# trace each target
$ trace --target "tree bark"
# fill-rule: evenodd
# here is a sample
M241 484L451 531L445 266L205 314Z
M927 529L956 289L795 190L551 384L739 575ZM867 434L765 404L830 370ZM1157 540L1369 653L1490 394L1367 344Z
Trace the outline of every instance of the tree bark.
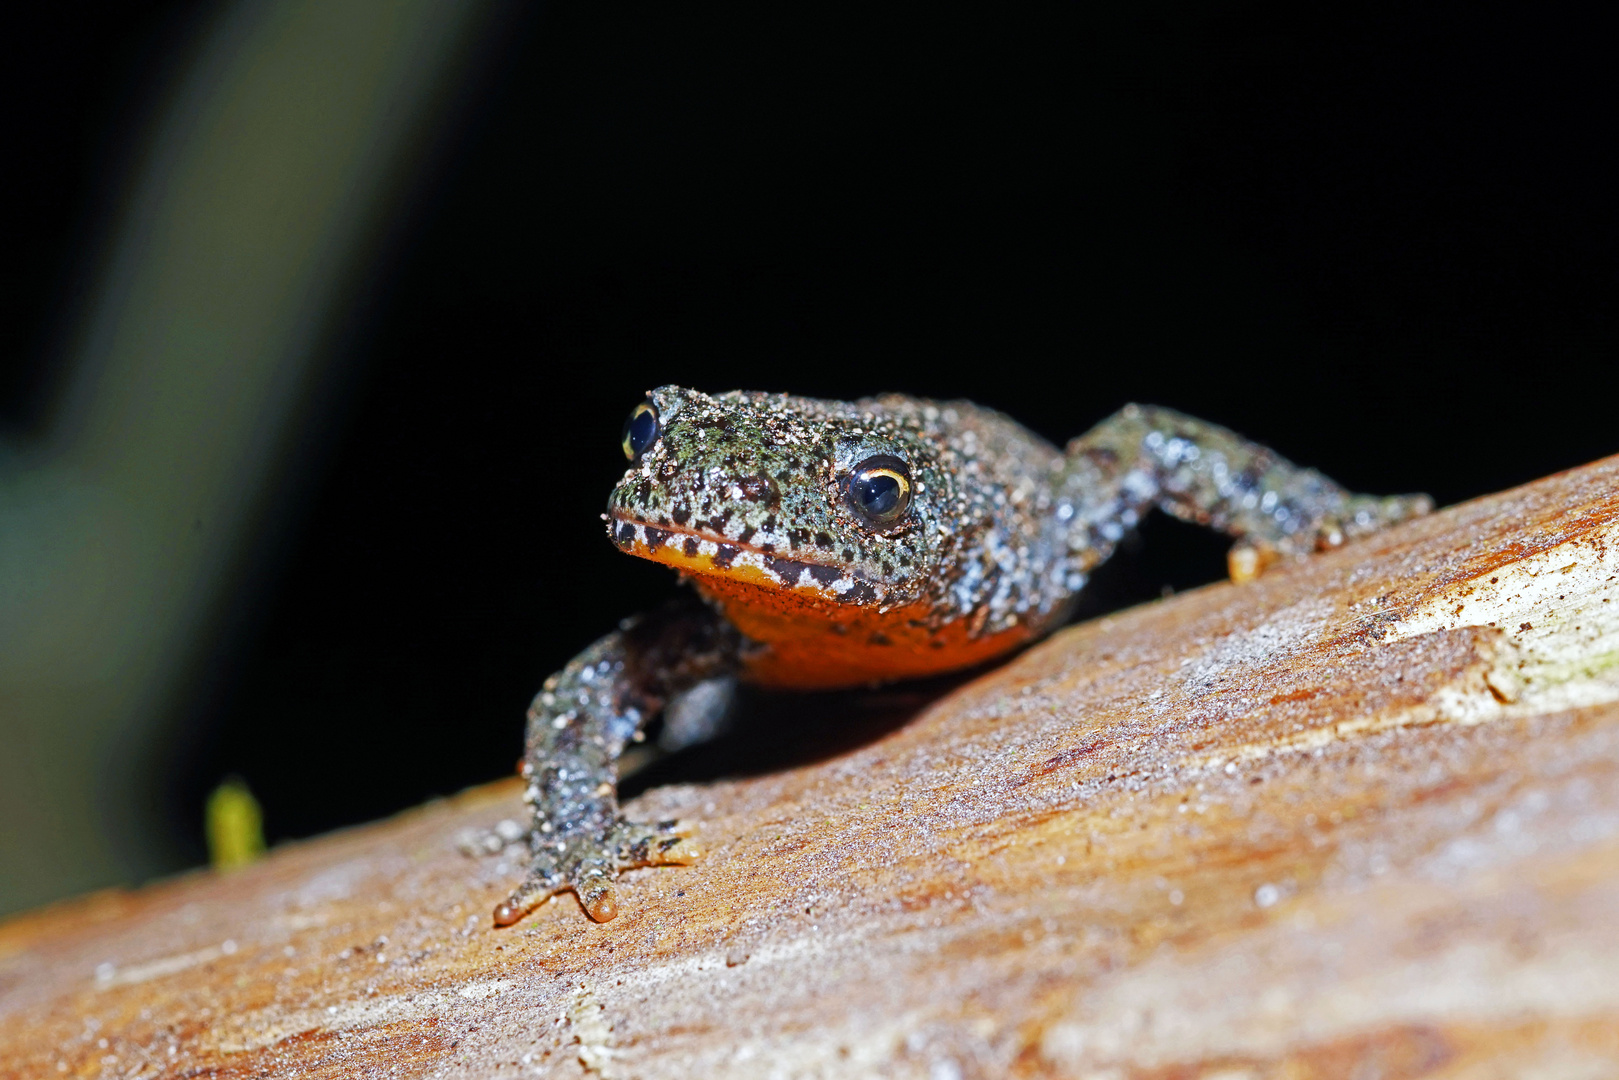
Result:
M521 870L505 858L460 855L457 835L521 813L517 784L505 781L363 828L284 848L237 874L198 873L132 892L99 894L0 924L0 1076L886 1077L1069 1076L1150 1078L1595 1076L1619 1074L1619 562L1619 457L1436 514L1242 585L1221 583L1072 628L930 706L902 729L828 761L756 778L654 789L627 808L637 819L686 818L709 853L700 865L628 874L619 918L595 925L564 895L505 931L489 915Z

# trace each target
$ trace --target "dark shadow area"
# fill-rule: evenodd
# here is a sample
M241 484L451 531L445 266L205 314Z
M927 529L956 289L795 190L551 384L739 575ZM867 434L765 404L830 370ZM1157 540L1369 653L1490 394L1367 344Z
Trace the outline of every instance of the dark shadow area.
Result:
M216 6L204 0L129 0L115 4L39 4L10 14L0 48L0 148L5 164L0 181L6 205L0 220L0 429L26 429L39 422L70 348L73 323L95 282L106 234L116 223L127 172L138 164L161 93L188 60L200 26Z
M932 702L983 673L992 665L966 672L874 689L805 693L786 693L743 688L728 728L714 740L659 757L627 778L621 786L621 795L627 799L650 788L672 783L697 783L769 773L823 761L874 742L905 725Z
M1139 529L1128 535L1114 555L1094 571L1076 606L1071 621L1082 621L1174 593L1223 579L1227 576L1226 553L1232 542L1222 535L1184 522L1155 511L1147 516Z

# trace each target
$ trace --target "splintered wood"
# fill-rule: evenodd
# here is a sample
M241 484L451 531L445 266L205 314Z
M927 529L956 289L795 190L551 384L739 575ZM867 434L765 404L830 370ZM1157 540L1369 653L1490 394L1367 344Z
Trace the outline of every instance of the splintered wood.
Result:
M929 707L899 731L831 760L768 776L656 789L628 806L634 817L690 820L709 855L699 866L634 872L622 884L623 915L597 926L563 895L511 929L494 929L489 912L522 869L503 855L462 856L457 835L521 814L517 786L505 782L362 829L284 848L241 873L192 875L133 892L97 895L0 924L0 1075L8 1077L1036 1077L1144 1078L1618 1076L1619 1060L1619 457L1462 506L1241 585L1220 584L1070 629Z

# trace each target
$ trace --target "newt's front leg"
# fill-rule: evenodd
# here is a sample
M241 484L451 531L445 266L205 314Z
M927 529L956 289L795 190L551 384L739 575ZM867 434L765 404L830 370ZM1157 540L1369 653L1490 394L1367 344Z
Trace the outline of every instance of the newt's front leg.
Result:
M533 860L527 878L493 913L497 925L510 925L555 892L572 888L592 920L607 921L619 911L612 879L622 870L645 865L690 863L699 856L695 846L673 833L674 822L649 825L627 821L620 814L616 790L616 764L627 742L675 696L701 682L735 670L743 640L736 630L708 609L689 602L625 621L618 630L597 641L546 682L529 709L525 754L521 769L534 818L529 840Z
M1428 512L1434 504L1426 495L1376 496L1351 493L1315 470L1297 466L1272 450L1242 438L1228 429L1161 407L1129 405L1068 445L1066 490L1073 492L1080 529L1070 533L1070 544L1099 561L1146 510L1155 507L1178 518L1218 529L1238 539L1230 560L1233 580L1249 579L1278 557L1304 555Z

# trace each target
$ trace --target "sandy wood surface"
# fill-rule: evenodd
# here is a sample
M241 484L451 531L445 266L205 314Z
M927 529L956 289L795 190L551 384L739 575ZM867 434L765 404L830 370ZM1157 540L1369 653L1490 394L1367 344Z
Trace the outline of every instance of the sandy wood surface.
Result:
M700 865L629 874L618 919L592 925L568 895L503 931L488 916L519 870L500 855L474 860L456 850L460 832L519 814L517 787L503 782L367 827L280 849L235 875L194 874L133 892L101 894L0 923L0 1077L174 1077L979 1077L1209 1078L1619 1076L1619 457L1459 507L1243 585L1219 584L1072 628L932 705L901 729L828 761L756 778L653 789L630 812L691 820L709 853Z

